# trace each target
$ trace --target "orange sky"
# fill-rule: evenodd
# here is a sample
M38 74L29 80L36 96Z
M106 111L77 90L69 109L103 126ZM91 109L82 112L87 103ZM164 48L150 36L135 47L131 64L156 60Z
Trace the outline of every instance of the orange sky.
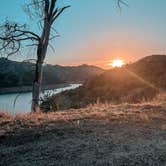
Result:
M140 40L139 42L138 40L138 36L136 41L129 40L131 39L121 38L120 39L116 38L114 40L114 44L110 39L106 39L109 41L96 40L87 42L88 43L84 43L79 47L78 47L71 51L73 56L74 61L72 62L66 55L66 59L64 63L64 58L61 63L61 59L62 58L57 55L49 57L48 62L50 58L51 59L52 59L51 63L55 62L55 64L57 59L61 65L76 65L85 64L94 65L107 69L111 68L110 64L109 66L108 64L114 59L120 59L124 60L125 63L130 63L135 61L145 56L147 56L153 54L162 54L162 51L158 51L158 49L154 47L148 50L147 48L150 43L145 42Z

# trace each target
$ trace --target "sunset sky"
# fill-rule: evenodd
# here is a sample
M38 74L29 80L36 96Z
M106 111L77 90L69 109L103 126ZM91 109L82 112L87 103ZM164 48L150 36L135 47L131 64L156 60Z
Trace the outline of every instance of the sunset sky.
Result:
M46 60L48 64L75 65L86 63L100 66L104 68L108 68L108 65L112 59L120 58L127 62L132 62L138 59L151 54L166 54L166 0L127 0L128 6L122 6L122 11L120 12L116 4L116 0L59 0L60 6L65 5L71 5L71 8L66 11L57 21L54 26L61 36L55 40L52 44L55 48L56 52L55 53L50 50ZM24 4L25 0L1 0L0 11L0 19L1 23L6 17L10 20L19 21L23 23L29 23L34 31L38 31L36 28L34 22L28 19L20 6ZM17 60L21 60L27 58L28 54L24 53L22 57L17 58ZM35 53L29 52L31 55Z

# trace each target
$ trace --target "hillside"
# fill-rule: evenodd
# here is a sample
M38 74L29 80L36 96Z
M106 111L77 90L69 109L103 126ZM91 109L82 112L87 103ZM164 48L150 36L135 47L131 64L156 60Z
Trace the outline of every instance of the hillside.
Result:
M83 166L87 165L102 166L108 165L111 166L166 166L166 111L165 104L161 102L156 103L128 104L114 105L104 104L100 104L77 110L69 110L57 112L32 114L19 114L13 117L3 113L0 114L0 165L9 165L7 166L19 165L30 166L28 165L49 166L55 165L60 166L76 165Z
M64 92L60 94L53 96L49 98L44 102L42 106L45 111L49 110L50 106L54 110L60 109L77 108L83 107L91 103L94 103L98 101L105 102L121 103L122 102L138 102L150 100L154 98L160 91L164 91L166 88L166 55L153 55L144 58L132 64L125 66L121 68L115 68L105 72L104 73L89 80L81 87L74 90Z
M44 66L43 77L43 85L57 84L69 82L83 82L89 78L97 75L102 73L104 70L98 67L86 65L83 65L74 67L70 67L55 65L48 65L48 64ZM4 58L0 58L0 88L8 87L23 86L31 86L33 81L35 67L33 63L25 62L19 62L8 60Z

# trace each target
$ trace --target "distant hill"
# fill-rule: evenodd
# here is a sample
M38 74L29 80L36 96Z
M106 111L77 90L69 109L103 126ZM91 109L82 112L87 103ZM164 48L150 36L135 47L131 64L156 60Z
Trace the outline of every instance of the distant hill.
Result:
M86 65L76 66L72 67L68 66L50 65L48 64L44 66L43 81L43 85L57 84L69 82L83 82L91 77L101 74L104 70L98 67ZM8 87L23 86L31 86L33 82L34 78L34 75L35 67L33 63L25 62L18 62L9 60L5 58L0 58L0 88Z
M138 75L154 85L155 86L161 89L166 89L166 55L152 55L141 59L135 63L131 64L129 67L129 69Z
M88 80L83 86L74 90L67 91L57 95L51 97L43 103L47 108L51 105L54 110L58 109L75 108L83 107L88 104L93 103L97 101L105 102L110 101L115 103L128 102L139 102L149 100L153 98L157 94L161 91L166 90L166 55L153 55L144 58L132 64L125 66L121 68L115 68L105 72L100 75Z

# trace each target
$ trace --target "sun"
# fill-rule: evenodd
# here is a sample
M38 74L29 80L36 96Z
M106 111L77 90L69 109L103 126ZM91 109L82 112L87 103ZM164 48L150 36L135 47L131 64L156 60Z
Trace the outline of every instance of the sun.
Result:
M119 59L116 59L112 60L112 61L109 65L115 68L116 67L121 67L125 64L123 60Z

